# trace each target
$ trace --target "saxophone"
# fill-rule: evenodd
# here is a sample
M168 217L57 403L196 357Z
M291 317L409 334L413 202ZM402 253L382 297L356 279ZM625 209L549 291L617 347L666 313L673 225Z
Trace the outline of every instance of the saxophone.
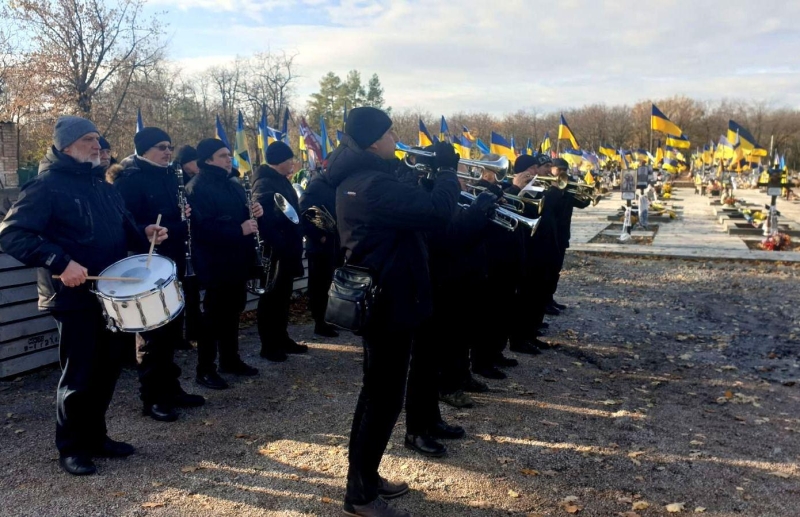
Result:
M182 167L176 163L174 167L178 183L178 202L181 215L181 221L186 223L187 235L185 243L185 260L186 262L185 277L193 277L195 274L192 262L191 251L191 224L190 219L186 217L186 207L187 203Z

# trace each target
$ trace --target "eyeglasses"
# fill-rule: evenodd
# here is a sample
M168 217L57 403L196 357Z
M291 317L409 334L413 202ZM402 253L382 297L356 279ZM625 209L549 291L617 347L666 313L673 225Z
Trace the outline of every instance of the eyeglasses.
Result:
M162 152L167 150L172 151L175 149L172 145L161 144L159 145L154 146L155 149L157 149Z

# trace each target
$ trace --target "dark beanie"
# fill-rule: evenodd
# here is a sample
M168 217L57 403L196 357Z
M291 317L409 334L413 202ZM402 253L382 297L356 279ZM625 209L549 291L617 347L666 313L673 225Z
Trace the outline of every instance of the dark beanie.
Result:
M267 147L266 154L266 160L269 165L277 165L295 157L291 149L286 143L276 140Z
M109 150L111 149L111 145L110 144L105 137L101 136L100 135L99 141L101 150L105 149Z
M514 169L515 173L519 173L524 171L533 166L538 165L536 157L529 155L522 154L517 158L514 164Z
M94 132L100 134L95 125L87 119L75 116L60 116L55 124L53 138L53 145L59 151L61 151L85 135Z
M228 147L220 140L215 138L203 139L198 143L196 153L198 162L202 163L212 158L212 157L218 150Z
M168 134L159 128L153 127L146 127L135 134L134 139L135 148L137 156L141 156L144 154L150 149L160 142L167 141L171 143L171 139Z
M567 170L569 169L569 163L565 160L561 158L557 158L552 162L554 167L558 167L556 168Z
M183 145L177 152L176 161L182 166L189 162L194 161L198 159L197 152L193 146L187 145Z
M392 122L389 116L382 110L372 107L359 107L353 109L349 112L345 126L345 133L351 137L361 149L365 149L382 137L384 133L392 127Z

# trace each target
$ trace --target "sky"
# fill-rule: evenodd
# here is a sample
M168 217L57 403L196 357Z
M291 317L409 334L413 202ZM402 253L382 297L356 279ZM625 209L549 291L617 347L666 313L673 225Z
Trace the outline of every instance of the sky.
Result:
M555 0L543 1L497 0L148 0L146 14L156 13L168 26L168 56L188 73L232 61L235 56L270 50L297 54L296 106L303 108L310 94L318 90L319 79L331 70L343 78L351 68L360 71L364 82L376 72L385 90L385 103L396 110L413 109L446 114L457 112L487 112L498 115L524 109L550 111L597 103L624 104L679 95L707 100L734 99L757 100L800 110L800 0Z

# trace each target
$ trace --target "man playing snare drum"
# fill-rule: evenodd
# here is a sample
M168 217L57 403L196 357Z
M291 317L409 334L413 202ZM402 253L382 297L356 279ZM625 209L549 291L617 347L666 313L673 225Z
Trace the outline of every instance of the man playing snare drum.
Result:
M93 123L80 117L61 116L55 126L52 146L40 163L38 176L23 186L19 198L0 225L0 246L5 252L26 264L38 267L39 309L50 312L56 321L60 336L59 350L62 373L58 386L56 440L62 468L70 474L87 475L97 472L92 457L124 457L134 453L134 447L126 443L111 440L107 435L105 416L120 370L120 350L108 329L99 302L86 283L88 275L95 276L112 264L126 257L128 250L147 251L147 240L154 236L157 244L167 239L167 229L153 224L146 227L137 226L114 187L104 181L104 172L100 164L100 135Z

